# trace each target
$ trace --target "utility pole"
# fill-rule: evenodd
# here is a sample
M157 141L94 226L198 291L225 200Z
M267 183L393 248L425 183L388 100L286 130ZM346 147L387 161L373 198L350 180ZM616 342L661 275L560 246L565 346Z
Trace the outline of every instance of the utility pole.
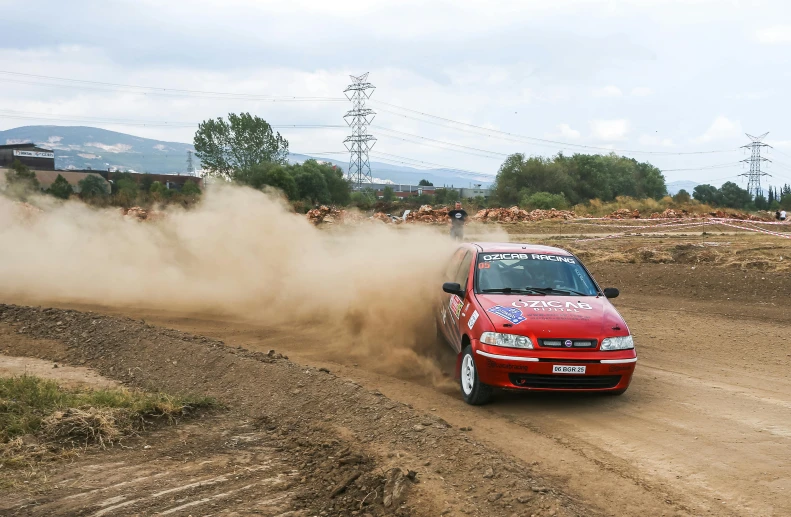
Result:
M187 175L194 175L193 156L193 151L191 150L187 150L187 158L186 162L187 166Z
M756 197L763 194L761 184L761 176L772 176L761 170L761 162L771 162L771 160L761 156L761 148L771 146L761 141L768 135L768 132L758 137L746 134L751 140L751 143L742 147L751 150L751 155L749 159L742 160L742 162L749 164L750 168L749 172L739 175L748 177L748 190L753 197Z
M352 103L352 109L343 117L352 130L352 134L344 140L344 144L350 153L350 160L347 178L352 184L353 188L362 189L364 184L372 184L372 178L369 157L369 152L375 144L377 139L367 133L367 127L373 120L376 113L372 110L365 107L365 101L371 97L375 88L372 84L367 81L368 73L358 76L350 76L353 82L344 91L346 96Z

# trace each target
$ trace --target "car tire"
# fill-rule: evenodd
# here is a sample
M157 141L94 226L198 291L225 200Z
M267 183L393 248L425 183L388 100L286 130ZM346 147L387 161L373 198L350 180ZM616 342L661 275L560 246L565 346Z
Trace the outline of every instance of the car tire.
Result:
M487 403L491 398L493 391L492 387L482 383L479 378L473 355L472 347L469 345L462 351L462 358L460 376L460 389L465 402L471 405L482 405Z

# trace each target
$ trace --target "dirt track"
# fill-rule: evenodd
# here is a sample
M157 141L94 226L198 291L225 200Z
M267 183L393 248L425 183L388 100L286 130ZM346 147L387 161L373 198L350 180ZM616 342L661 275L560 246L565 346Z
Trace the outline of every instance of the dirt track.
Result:
M791 515L791 382L787 373L791 367L791 354L786 335L791 316L784 305L791 294L788 277L768 273L658 265L600 265L596 274L603 284L621 286L623 294L616 302L636 337L640 362L630 392L618 399L590 396L504 395L485 409L465 406L453 388L430 386L427 380L396 378L378 373L376 362L353 364L352 359L325 351L315 343L322 338L309 328L274 328L259 324L188 317L139 310L122 312L152 323L225 340L227 344L262 351L275 349L304 364L328 367L331 371L444 420L456 427L472 426L471 437L533 466L530 471L577 499L613 515ZM448 371L454 358L443 355Z

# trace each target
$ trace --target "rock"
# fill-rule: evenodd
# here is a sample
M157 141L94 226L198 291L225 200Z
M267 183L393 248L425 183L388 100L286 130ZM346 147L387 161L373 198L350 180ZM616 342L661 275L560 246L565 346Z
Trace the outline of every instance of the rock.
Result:
M412 430L417 432L421 432L425 430L425 428L423 425L419 424L412 426Z
M524 504L528 502L533 498L533 494L520 494L516 499L518 502Z
M385 507L389 508L393 506L397 506L404 500L406 488L406 481L407 479L399 468L394 468L387 472L385 485L383 493L383 502Z
M483 475L484 478L489 479L494 477L494 473L493 468L489 467L489 469L488 467Z
M502 493L497 492L489 494L487 498L489 502L494 502L500 499L503 495Z

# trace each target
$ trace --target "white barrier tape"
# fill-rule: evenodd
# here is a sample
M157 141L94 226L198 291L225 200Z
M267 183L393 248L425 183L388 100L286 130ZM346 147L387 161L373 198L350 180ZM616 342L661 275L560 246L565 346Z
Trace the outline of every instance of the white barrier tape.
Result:
M586 224L577 222L580 221L610 221L614 222L618 221L653 222L665 221L672 222L687 221L694 220L701 221L705 220L710 221L725 221L741 223L750 223L774 225L791 225L791 221L768 221L743 219L710 217L702 218L682 218L660 219L646 219L642 218L634 219L616 219L604 217L599 218L580 218L572 220L566 220L566 222L580 224Z
M745 227L723 222L722 224L728 226L748 231L763 233L775 236L791 239L791 233L786 233L774 232L760 228L755 228Z
M604 237L598 237L583 239L577 239L571 242L584 242L602 240L623 237L631 234L631 232L621 232L621 233L609 235ZM673 226L665 226L664 229L670 229L682 227L686 227L703 226L707 224L706 222L696 222L694 223L689 223ZM652 226L653 228L657 226Z

